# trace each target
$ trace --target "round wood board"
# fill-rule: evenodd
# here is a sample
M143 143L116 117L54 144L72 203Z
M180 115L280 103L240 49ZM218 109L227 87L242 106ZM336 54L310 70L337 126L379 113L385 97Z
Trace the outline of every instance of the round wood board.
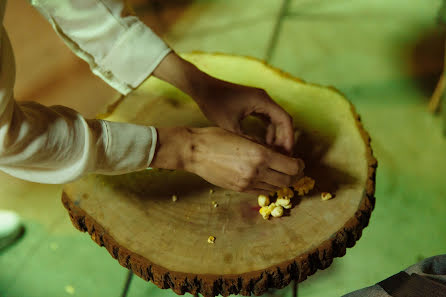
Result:
M294 201L295 206L282 217L265 220L258 214L257 196L235 192L215 187L197 176L186 172L162 170L149 170L118 176L91 175L65 186L62 200L75 227L82 231L87 231L95 242L105 247L120 264L144 279L152 281L161 288L170 288L180 295L186 292L208 296L237 294L248 295L260 295L270 288L282 288L294 280L302 281L319 269L327 268L335 257L344 256L347 247L352 247L360 237L363 228L367 226L374 204L375 172L377 163L372 154L369 138L352 106L340 93L333 89L305 83L251 58L214 54L195 53L183 56L209 74L231 82L263 88L293 116L295 127L301 132L296 142L296 155L302 157L306 163L305 174L315 179L316 187L309 195ZM152 77L137 90L110 108L106 120L128 122L159 127L176 126L204 127L210 125L190 98L166 83ZM245 123L245 130L261 135L262 127L256 120L250 120ZM335 199L322 201L319 194L324 191L335 193ZM214 245L206 242L210 235L217 237ZM178 195L178 201L172 202L172 194ZM219 207L213 207L212 201L216 201Z

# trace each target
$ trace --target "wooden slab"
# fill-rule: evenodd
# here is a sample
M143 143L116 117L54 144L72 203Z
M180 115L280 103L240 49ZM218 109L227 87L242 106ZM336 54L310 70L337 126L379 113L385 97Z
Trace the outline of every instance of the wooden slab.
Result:
M344 256L347 247L352 247L360 237L363 228L367 226L374 203L374 184L376 163L370 147L369 138L351 104L336 90L305 83L253 59L243 57L197 53L184 56L210 74L229 81L263 88L293 116L296 129L303 131L296 144L296 154L306 161L306 174L316 180L316 190L302 199L283 217L265 221L258 213L257 200L254 195L238 193L215 187L195 175L182 171L150 170L119 176L92 175L65 186L62 200L69 212L73 223L79 230L88 232L99 245L104 246L119 263L144 279L152 281L161 288L171 288L179 294L200 293L206 296L237 294L261 294L271 287L282 288L295 279L302 281L308 276L330 265L334 257ZM208 126L209 124L191 99L174 88L155 78L150 78L142 87L110 109L107 120L129 122L160 127L173 126ZM328 201L322 201L319 194L323 191L333 192L337 197ZM263 129L254 121L246 123L246 129L258 133ZM216 237L215 244L209 244L206 239L211 235ZM177 203L170 200L173 193L179 197ZM219 206L214 208L211 201L216 201Z

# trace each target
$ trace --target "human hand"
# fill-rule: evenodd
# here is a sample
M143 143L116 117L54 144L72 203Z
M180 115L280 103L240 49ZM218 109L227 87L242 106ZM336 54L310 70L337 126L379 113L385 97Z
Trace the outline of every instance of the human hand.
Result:
M262 89L239 85L223 81L212 77L201 71L197 68L174 53L171 53L163 60L154 72L155 76L172 84L191 96L195 100L206 117L219 126L229 131L242 135L241 121L249 115L257 116L267 123L266 143L280 150L291 154L293 150L294 140L292 117L281 107Z
M290 186L303 171L304 165L302 160L289 157L273 151L255 142L217 127L208 128L158 128L158 148L151 165L156 168L175 169L182 169L196 174L213 184L224 188L242 192L267 195L272 191L276 191L280 188Z
M241 123L243 119L250 115L258 117L267 123L266 142L268 145L279 149L284 152L291 154L293 150L294 140L294 135L292 117L281 107L262 89L239 85L212 78L206 78L207 86L206 91L196 95L194 98L202 111L207 118L219 126L229 131L242 135Z

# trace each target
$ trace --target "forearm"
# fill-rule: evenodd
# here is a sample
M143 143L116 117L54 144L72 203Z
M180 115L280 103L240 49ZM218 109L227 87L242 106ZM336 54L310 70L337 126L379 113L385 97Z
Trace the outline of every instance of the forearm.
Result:
M191 63L183 59L174 52L170 52L161 62L153 72L153 76L165 81L179 89L190 96L200 105L209 92L209 89L214 85L217 80L199 69Z
M97 173L110 175L121 174L144 169L149 166L155 150L156 135L151 127L128 124L86 119L73 110L62 106L47 107L31 102L20 104L14 103L0 115L0 145L0 169L16 177L30 181L42 183L57 184L70 182L89 173Z

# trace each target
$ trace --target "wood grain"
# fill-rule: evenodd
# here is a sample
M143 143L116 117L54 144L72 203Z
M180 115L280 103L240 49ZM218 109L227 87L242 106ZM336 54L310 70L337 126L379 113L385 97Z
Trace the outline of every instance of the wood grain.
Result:
M316 189L310 195L295 201L295 205L284 217L266 221L258 214L257 199L253 195L234 192L212 186L198 176L182 171L150 170L119 176L91 175L65 187L62 200L75 227L90 234L95 242L105 247L119 263L144 279L152 281L161 288L170 288L180 295L186 292L208 296L239 294L263 294L269 287L282 288L294 280L302 281L319 269L327 268L335 257L344 256L347 247L352 247L362 234L362 229L367 226L375 201L374 197L376 161L372 153L369 136L364 130L352 105L337 90L305 83L253 59L233 56L202 54L198 53L184 56L210 74L229 81L263 88L294 117L295 128L303 132L297 141L295 154L306 160L306 174L316 179ZM192 100L174 88L152 77L138 90L120 102L107 116L107 120L131 122L159 127L174 126L190 126L199 127L209 125ZM245 124L247 130L261 135L262 129L255 120ZM333 192L337 197L328 201L321 201L320 192ZM216 237L215 244L208 244L207 239L210 234ZM170 200L173 193L179 197L177 203ZM211 201L217 201L218 207L214 208Z

